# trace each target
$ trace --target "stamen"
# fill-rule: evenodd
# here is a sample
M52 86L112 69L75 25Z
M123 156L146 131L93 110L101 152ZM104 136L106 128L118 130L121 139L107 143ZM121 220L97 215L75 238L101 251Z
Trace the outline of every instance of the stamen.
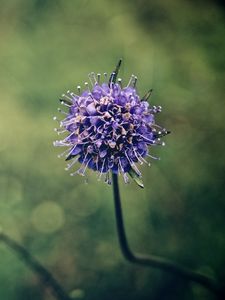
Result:
M70 105L74 104L74 100L78 101L76 100L78 100L80 96L76 94L73 92L71 92L70 95L71 95L73 99L73 103Z
M121 174L123 175L123 177L125 184L128 184L129 182L129 178L126 173Z
M136 158L137 158L141 165L143 164L143 163L139 157L138 154L134 148L132 148Z
M129 183L129 178L126 173L125 173L120 160L119 158L118 167L118 171L120 167L121 171L121 173L123 177L125 184Z
M156 160L160 160L160 157L156 157L149 154L146 154L147 156L151 158Z
M67 94L62 94L62 97L64 97L72 102L73 99L67 95L69 91L67 91Z
M79 157L74 158L70 163L68 163L66 168L64 169L67 171L78 161Z
M161 130L162 130L164 129L160 126L154 123L155 124L150 125L153 127L158 128Z
M105 180L105 182L110 185L112 184L110 183L112 183L110 178L109 171L106 173Z
M71 103L64 99L60 99L61 104L65 106L70 108L72 104L73 103ZM65 97L63 95L65 94L63 94L62 97ZM73 101L71 100L70 100L71 102Z
M119 79L117 80L119 84L121 87L122 89L122 79L121 78L117 78Z
M90 90L88 82L83 83L85 84L85 86L88 90L90 93Z
M92 73L90 73L89 72L88 77L92 86L94 85ZM86 84L86 83L85 82L85 84Z
M79 174L83 176L85 176L85 172L89 163L91 159L91 157L87 162L83 169L84 170L80 170Z
M161 141L161 140L159 137L156 141L155 139L155 143L156 145L165 146L165 142Z
M97 156L95 164L96 164L97 173L98 171L99 173L99 168L98 164L99 160L98 156Z
M78 174L82 176L84 176L84 171L83 173L84 168L84 164L87 156L88 154L87 152L84 157L83 161L79 169L75 172L70 174L72 176L76 175L77 174Z
M56 121L60 122L60 120L55 116L54 115L53 120Z
M68 113L64 111L60 108L57 108L58 112L62 113L63 114L68 115Z
M60 154L56 156L59 158L60 158L66 155L70 150L71 149L68 149L66 150Z
M109 86L111 89L114 82L115 72L112 72L109 79Z
M127 87L129 87L133 81L135 77L136 76L132 74L129 81L127 85Z
M99 72L97 75L97 82L99 85L100 81L101 75Z
M73 104L71 100L62 99L60 98L59 100L62 105L66 105L66 103L68 107L71 107L72 103Z
M155 142L154 140L151 140L144 136L140 134L138 135L143 138L152 144L156 143Z
M161 131L159 131L153 134L157 137L162 137L166 135L170 134L170 131L167 131L165 128Z
M139 176L141 177L141 173L135 164L129 157L126 151L125 150L125 154L130 164Z
M54 131L57 132L58 135L62 134L66 132L67 132L67 130L63 130L59 128L54 128Z
M149 166L151 166L151 163L145 160L144 157L141 157L142 161L144 162Z
M135 76L132 84L134 88L136 87L137 79L137 77Z
M94 86L97 82L97 80L94 72L90 72L92 73L88 74L89 79L92 86Z
M53 142L53 145L56 146L72 146L72 144L70 143L66 143L62 141L57 140Z
M65 119L60 122L60 126L63 127L71 125L76 123L76 117L73 117L75 118L70 118L72 119L68 120Z
M80 96L81 92L81 86L79 85L77 87L78 93Z
M63 139L62 142L67 142L70 137L75 134L75 132L71 132L68 136Z
M100 174L98 178L98 181L100 181L104 167L105 161L105 160L104 158L103 162Z

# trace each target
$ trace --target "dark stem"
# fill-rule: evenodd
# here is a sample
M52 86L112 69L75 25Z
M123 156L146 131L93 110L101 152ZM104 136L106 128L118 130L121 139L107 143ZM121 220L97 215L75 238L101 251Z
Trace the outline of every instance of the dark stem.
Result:
M185 279L199 284L203 286L218 296L218 299L224 299L224 292L214 280L210 278L203 274L196 272L190 270L174 262L158 256L137 254L133 253L129 246L126 235L123 218L121 202L119 190L118 180L118 176L116 174L112 174L114 198L115 211L117 230L119 241L120 246L122 253L127 260L132 263L144 266L158 268L165 271L170 272L178 276L181 276Z
M4 233L0 233L0 241L4 242L7 246L15 252L25 263L31 270L37 274L43 284L44 285L49 287L52 291L56 298L56 299L61 300L71 300L71 298L69 297L61 286L48 270L47 270L33 257L31 255L26 249L15 241L5 234Z

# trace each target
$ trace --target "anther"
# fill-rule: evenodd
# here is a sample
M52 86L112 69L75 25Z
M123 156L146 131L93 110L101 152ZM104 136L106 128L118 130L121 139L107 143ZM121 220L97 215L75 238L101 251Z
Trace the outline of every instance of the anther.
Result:
M88 74L89 79L92 86L94 86L97 82L95 75L95 73L94 72L90 72L92 73Z
M133 82L133 86L135 89L137 81L137 77L135 75Z
M97 82L99 85L101 75L99 72L97 75Z
M78 84L77 89L80 96L81 90L81 86L79 85Z
M90 90L88 82L86 82L84 83L86 87L89 91L90 93Z
M122 79L121 78L117 78L119 79L117 80L120 86L122 87Z
M133 81L135 77L136 76L132 74L129 81L127 85L127 87L129 87Z

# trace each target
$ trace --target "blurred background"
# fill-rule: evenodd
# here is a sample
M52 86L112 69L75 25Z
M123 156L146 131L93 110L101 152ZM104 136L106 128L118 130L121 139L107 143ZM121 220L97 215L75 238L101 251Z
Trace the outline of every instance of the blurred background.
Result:
M51 144L58 137L53 130L56 125L52 116L57 115L58 99L67 89L74 90L78 83L83 87L89 72L111 72L120 57L124 60L120 76L127 81L132 73L138 76L138 89L141 96L150 88L155 89L150 104L163 106L163 112L157 116L157 123L171 130L172 134L165 138L166 147L153 149L152 154L160 156L162 161L154 161L151 167L142 167L145 189L141 190L133 183L126 186L121 182L121 191L127 232L131 246L135 251L163 256L222 281L225 275L225 244L224 159L224 125L225 21L225 12L221 1L161 0L157 1L63 0L34 0L8 1L0 0L0 87L1 91L0 152L0 229L27 248L61 283L74 299L128 299L132 300L141 299L215 299L208 291L196 285L159 270L131 265L125 261L120 252L115 227L112 187L96 180L96 174L88 174L89 183L85 185L83 177L71 177L64 170L65 162L56 158L61 149L55 149ZM55 299L46 287L42 285L36 275L21 262L9 248L0 242L0 299L9 300L50 300Z

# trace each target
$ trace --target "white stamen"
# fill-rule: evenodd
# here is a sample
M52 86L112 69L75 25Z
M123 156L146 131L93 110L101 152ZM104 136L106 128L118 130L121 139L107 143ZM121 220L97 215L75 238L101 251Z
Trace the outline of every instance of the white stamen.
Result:
M71 149L68 149L66 150L57 156L59 158L60 158L66 155L70 150Z
M59 110L57 111L63 114L68 115L68 113L64 111L60 108L56 109Z
M82 175L80 176L85 176L85 172L87 168L89 161L90 163L91 157L87 162L85 166L84 167L79 169L78 172L78 174Z
M63 120L60 122L60 126L63 127L64 126L68 126L73 124L76 123L76 118L72 118L69 120Z
M143 164L143 163L139 157L138 154L134 148L132 148L136 158L137 158L141 165Z
M120 167L121 171L120 173L122 174L125 184L129 183L129 178L126 173L125 173L120 160L119 158L118 167L118 171Z
M100 174L98 178L98 181L100 181L104 167L105 162L105 158L103 161L103 163L101 169Z
M97 75L97 83L99 84L101 76L101 74L99 72Z
M128 184L129 182L129 178L126 173L121 174L123 175L123 177L125 184Z
M134 88L135 88L137 81L137 77L135 76L132 84Z
M149 154L146 154L147 156L151 158L156 160L160 160L160 158L158 157L153 156Z
M71 162L72 163L67 164L67 167L64 169L67 171L78 161L79 157L74 158Z
M73 132L72 131L69 135L62 140L60 141L65 142L67 142L70 137L74 134L76 133Z
M71 101L74 100L72 98L65 94L62 94L62 97L66 98ZM69 92L68 90L67 93Z
M68 104L64 101L62 100L61 100L61 104L65 106L70 108L72 106Z
M135 77L134 75L131 75L130 79L127 85L127 87L129 87L133 81Z
M90 90L88 82L85 82L84 84L90 93Z
M55 116L54 115L53 120L56 121L60 122L60 120L57 120L59 119Z
M78 84L77 89L80 96L81 90L81 86L79 85Z
M121 78L117 78L119 79L117 80L120 86L122 87L122 79Z
M135 164L129 157L126 151L125 150L125 154L130 164L138 175L141 177L141 173Z
M53 145L56 146L72 146L72 144L70 143L64 143L66 142L56 140L56 141L53 142Z
M84 176L83 171L84 167L84 163L88 154L87 152L86 155L85 155L82 163L79 169L73 173L70 174L70 176L74 176L74 175L78 174L82 176Z
M151 166L151 163L147 161L142 157L141 158L143 161L144 162L149 166Z
M90 72L92 73L88 74L89 79L92 86L94 86L97 82L96 77L94 72Z
M109 171L106 173L105 182L110 185L112 184L110 183L112 183L110 178Z
M151 140L144 136L140 134L139 135L139 136L152 143L153 144L156 142L153 140Z

